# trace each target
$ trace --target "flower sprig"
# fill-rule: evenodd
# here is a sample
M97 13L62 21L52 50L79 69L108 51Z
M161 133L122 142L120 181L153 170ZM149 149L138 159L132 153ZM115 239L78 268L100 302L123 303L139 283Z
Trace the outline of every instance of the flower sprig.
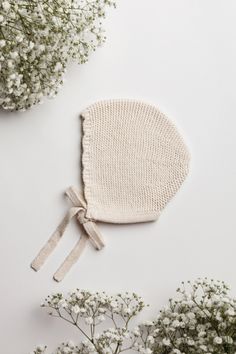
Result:
M225 354L236 353L236 299L229 296L229 289L225 282L205 279L199 279L194 282L182 283L182 285L177 291L177 297L169 300L168 306L161 311L157 319L147 325L143 325L139 328L143 335L146 333L144 342L143 343L145 347L150 349L152 353L173 354Z
M63 83L64 77L68 63L72 60L82 64L88 60L89 54L97 48L105 39L101 21L105 16L106 7L114 5L113 0L0 0L0 106L5 109L12 110L24 110L42 101L43 96L54 97Z
M57 317L62 319L74 326L82 333L85 339L79 347L73 345L71 342L62 344L58 349L58 353L84 354L91 353L117 354L129 350L134 347L137 336L134 332L130 330L129 325L132 319L144 309L145 305L141 297L134 293L130 294L126 293L113 296L108 295L104 292L100 293L92 293L88 291L78 289L65 297L60 293L48 296L42 306L48 309L51 316ZM113 327L104 330L98 334L98 326L105 321ZM44 352L46 348L36 349ZM40 352L35 351L35 354L39 354Z

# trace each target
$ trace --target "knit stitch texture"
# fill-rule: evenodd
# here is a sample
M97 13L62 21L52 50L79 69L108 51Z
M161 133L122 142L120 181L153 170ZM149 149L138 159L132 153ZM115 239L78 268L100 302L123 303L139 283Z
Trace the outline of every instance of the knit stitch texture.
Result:
M84 195L87 205L86 217L95 220L114 223L128 223L149 221L157 219L168 202L176 193L188 174L190 156L182 137L169 119L154 106L142 102L131 100L109 100L96 103L87 108L81 115L83 120L83 134L82 145L83 149L82 160L83 169L82 174L84 185Z
M82 232L80 239L53 276L56 281L61 281L73 265L80 258L88 239L98 251L104 247L104 241L95 220L114 223L128 223L149 221L157 219L168 202L177 192L187 175L189 164L189 153L180 135L172 123L155 107L138 101L126 100L111 100L96 103L87 108L82 114L83 122L83 133L82 144L83 148L82 159L83 170L82 175L84 184L83 195L74 187L67 188L66 194L73 204L55 231L30 265L34 270L38 271L55 248L62 237L71 219L75 217L80 225Z

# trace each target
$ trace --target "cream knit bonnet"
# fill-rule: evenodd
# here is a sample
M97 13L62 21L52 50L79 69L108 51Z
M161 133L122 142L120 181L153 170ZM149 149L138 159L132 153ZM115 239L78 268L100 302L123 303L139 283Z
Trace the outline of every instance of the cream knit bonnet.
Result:
M82 147L82 176L84 188L81 194L74 187L70 187L66 193L73 205L57 229L32 263L32 268L38 270L55 247L62 236L67 225L71 218L75 216L83 231L78 243L54 275L55 280L60 281L79 257L83 250L88 239L99 250L105 245L97 226L96 221L111 223L131 223L144 222L158 219L161 212L169 201L177 192L187 175L189 166L189 154L185 144L175 127L163 113L153 106L142 102L131 100L109 100L99 102L90 106L81 113L83 130Z

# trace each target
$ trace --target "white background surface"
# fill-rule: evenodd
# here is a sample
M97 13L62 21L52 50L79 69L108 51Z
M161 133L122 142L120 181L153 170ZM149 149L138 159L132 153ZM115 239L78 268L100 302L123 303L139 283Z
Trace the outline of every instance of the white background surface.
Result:
M74 66L69 70L66 83L57 98L22 114L0 112L0 171L1 303L0 329L1 337L1 352L5 354L25 354L31 351L36 344L47 343L52 350L62 341L70 338L76 340L77 332L58 320L50 318L38 306L47 294L57 291L68 291L76 287L113 292L128 290L139 292L152 307L143 317L154 316L173 294L180 281L205 276L223 279L232 285L232 291L236 293L235 265L236 229L235 205L236 197L235 179L236 175L236 106L235 101L236 63L236 2L232 0L128 0L119 0L117 11L111 11L106 24L108 42L92 56L88 64L79 67ZM80 172L78 167L80 136L78 113L88 105L99 99L124 97L141 99L155 104L174 121L183 133L192 155L191 172L182 189L166 209L158 222L143 225L117 226L100 225L108 246L101 253L97 253L89 246L78 263L63 282L57 285L52 279L52 275L77 240L78 236L76 225L71 225L62 241L41 272L35 273L29 267L30 262L58 224L70 204L63 197L64 189L72 184L78 185Z

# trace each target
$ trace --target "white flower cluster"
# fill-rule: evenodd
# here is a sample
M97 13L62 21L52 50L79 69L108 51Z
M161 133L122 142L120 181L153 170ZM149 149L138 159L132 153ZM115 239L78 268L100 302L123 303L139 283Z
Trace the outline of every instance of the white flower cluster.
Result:
M43 96L54 97L62 84L68 62L74 60L81 64L87 61L90 52L96 49L105 39L100 20L105 17L105 8L114 4L113 0L0 0L0 106L5 109L12 110L24 110L42 101Z
M145 305L142 299L134 293L132 294L127 293L114 296L110 296L105 293L91 293L91 292L78 289L65 297L60 293L54 295L48 296L42 306L48 308L50 315L61 318L65 320L78 328L85 337L85 340L77 347L72 342L64 343L57 349L56 354L87 354L92 353L109 354L118 353L129 350L134 347L138 337L137 332L129 330L130 321L141 312ZM33 352L37 354L45 353L46 348L40 347ZM99 334L98 327L103 322L103 330ZM104 329L106 323L113 327Z
M140 329L145 345L152 353L163 354L219 354L236 353L236 299L231 298L228 293L228 286L223 282L204 279L200 279L193 283L188 282L187 287L183 282L181 288L177 289L178 295L177 299L169 299L169 305L161 311L160 315L157 320L147 325L143 325Z
M87 291L77 290L65 298L62 294L53 295L48 297L42 306L50 309L50 314L64 319L77 327L87 339L77 346L70 342L61 344L54 354L118 354L124 351L135 352L146 354L236 354L236 299L229 296L229 289L224 282L203 279L199 279L194 282L182 283L181 288L177 289L177 298L169 300L169 304L161 311L157 319L153 321L147 321L140 326L131 330L129 326L130 320L140 312L145 306L143 300L135 294L129 295L128 293L109 296L104 293L91 293ZM102 330L101 333L97 332L98 325L106 320L112 324L111 328ZM46 347L38 347L32 354L45 354ZM85 328L90 329L87 333Z

